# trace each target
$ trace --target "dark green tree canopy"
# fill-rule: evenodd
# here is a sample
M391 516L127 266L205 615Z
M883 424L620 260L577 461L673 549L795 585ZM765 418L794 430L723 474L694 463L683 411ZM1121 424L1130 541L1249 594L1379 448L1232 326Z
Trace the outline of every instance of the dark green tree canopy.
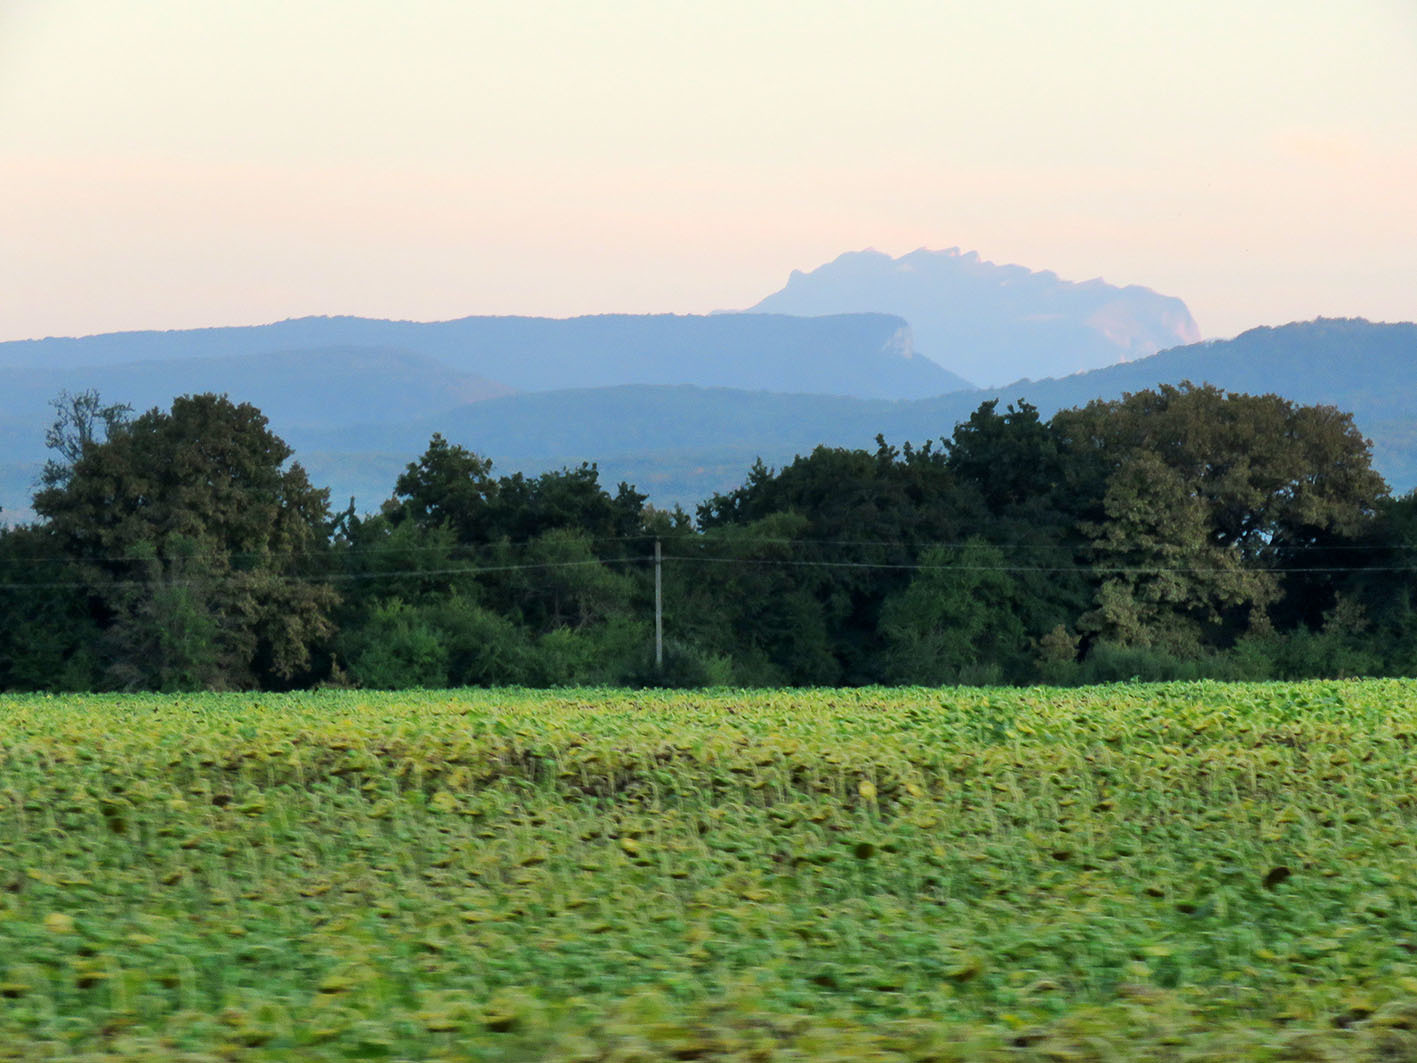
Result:
M1368 445L1348 415L1328 406L1300 406L1274 395L1229 394L1210 386L1185 385L1141 392L1057 414L1052 423L1067 451L1105 471L1101 517L1085 525L1100 576L1096 608L1081 621L1084 627L1121 644L1158 644L1182 651L1215 637L1234 637L1254 625L1268 626L1268 609L1282 594L1277 568L1302 564L1306 554L1328 537L1357 535L1370 520L1387 488L1371 466Z
M1001 414L997 411L998 399L981 403L968 420L958 424L946 447L946 465L959 479L975 486L991 513L1002 514L1015 508L1046 499L1065 483L1065 460L1050 425L1041 419L1036 408L1023 400Z
M287 686L324 680L393 687L411 684L1030 682L1218 675L1291 677L1386 669L1417 673L1416 502L1388 499L1351 418L1331 408L1189 385L1145 391L1042 418L1031 404L986 402L939 440L917 447L877 438L874 450L820 447L776 470L756 462L741 486L704 501L697 518L655 511L634 487L602 488L595 464L496 477L489 460L436 434L398 479L381 513L330 520L327 504L256 409L212 395L189 396L135 418L90 392L60 398L37 509L43 523L0 533L0 688ZM664 669L654 660L655 538L663 540Z
M170 411L154 409L131 421L110 426L105 442L87 441L61 477L36 494L34 504L63 553L79 565L104 632L109 681L121 686L245 686L293 679L309 664L311 645L326 635L334 592L316 579L329 525L328 492L312 487L299 464L288 464L292 450L269 430L265 417L254 407L209 394L176 398Z
M87 446L71 467L68 484L36 493L34 509L49 522L74 555L99 560L122 558L135 543L148 542L161 553L167 539L176 535L198 539L248 565L263 557L306 552L319 540L328 521L328 491L312 487L299 464L286 465L292 449L269 430L266 419L253 405L233 403L224 396L204 394L175 399L170 413L155 409L114 429L105 443Z
M642 534L646 496L621 482L614 497L601 486L597 467L592 463L546 472L531 478L519 472L498 478L492 477L492 462L459 445L451 444L440 434L434 434L425 453L398 478L393 498L385 505L385 513L395 525L407 520L425 528L445 527L451 529L459 543L466 545L493 543L500 540L528 541L551 530L577 530L599 539L628 538Z
M1317 535L1330 531L1351 534L1372 517L1378 500L1386 494L1386 486L1371 466L1369 444L1355 427L1351 415L1327 406L1301 406L1278 396L1227 393L1211 386L1186 384L1126 395L1122 400L1093 402L1081 408L1058 412L1052 423L1060 439L1073 455L1096 455L1110 475L1148 452L1173 472L1204 508L1208 532L1218 546L1234 547L1250 558L1308 544Z
M424 528L443 526L451 528L460 542L466 543L491 541L499 536L491 511L496 503L499 486L491 475L492 462L459 445L451 444L440 434L435 433L423 455L415 463L410 463L395 484L394 498L384 508L395 525L409 519Z

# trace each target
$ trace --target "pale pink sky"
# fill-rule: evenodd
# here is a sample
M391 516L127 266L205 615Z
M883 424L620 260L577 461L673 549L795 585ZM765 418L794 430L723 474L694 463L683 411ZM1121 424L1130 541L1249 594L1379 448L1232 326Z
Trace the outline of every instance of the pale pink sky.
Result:
M748 305L781 286L791 268L810 269L846 250L958 246L1071 278L1142 284L1186 300L1207 336L1322 315L1417 320L1417 5L1408 0L1203 0L1166 6L1120 2L792 2L768 0L465 3L449 1L7 0L0 8L0 339L257 322L320 313L425 319L500 313L697 312Z

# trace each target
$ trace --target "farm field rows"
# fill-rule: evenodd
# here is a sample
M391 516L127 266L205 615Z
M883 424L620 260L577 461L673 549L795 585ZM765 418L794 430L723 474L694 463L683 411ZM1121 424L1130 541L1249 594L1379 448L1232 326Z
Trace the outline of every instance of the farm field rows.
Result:
M1128 685L1078 690L891 689L753 692L495 691L167 696L0 697L0 1059L91 1060L1215 1059L1417 1059L1417 684L1401 680L1335 683Z

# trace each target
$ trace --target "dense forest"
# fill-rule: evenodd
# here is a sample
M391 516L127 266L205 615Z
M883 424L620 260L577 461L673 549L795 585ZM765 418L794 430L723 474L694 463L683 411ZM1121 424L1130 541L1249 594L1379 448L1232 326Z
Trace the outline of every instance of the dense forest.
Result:
M61 396L47 441L52 453L33 499L37 522L0 531L0 688L22 690L293 688L321 685L392 687L520 684L791 685L1084 682L1136 678L1417 674L1416 499L1391 497L1348 413L1191 384L1146 390L1041 417L1031 405L985 402L947 437L917 446L878 438L875 451L820 447L777 470L755 463L738 488L705 500L693 514L655 509L629 484L607 490L592 463L537 475L497 475L488 460L435 434L374 515L334 509L254 406L203 393L136 416L89 393ZM654 660L655 543L662 558L663 663Z

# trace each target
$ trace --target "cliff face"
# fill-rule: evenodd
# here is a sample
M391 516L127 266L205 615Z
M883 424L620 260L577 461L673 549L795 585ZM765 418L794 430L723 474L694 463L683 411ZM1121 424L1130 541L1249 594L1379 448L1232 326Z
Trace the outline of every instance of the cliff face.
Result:
M1020 379L1062 376L1126 361L1199 340L1199 329L1183 301L1137 286L1118 287L1096 279L1080 283L1061 280L1055 273L989 262L974 252L919 250L897 258L872 250L848 253L809 273L793 271L786 286L751 308L755 312L813 315L853 312L889 313L905 318L913 327L915 351L980 386L994 386Z

